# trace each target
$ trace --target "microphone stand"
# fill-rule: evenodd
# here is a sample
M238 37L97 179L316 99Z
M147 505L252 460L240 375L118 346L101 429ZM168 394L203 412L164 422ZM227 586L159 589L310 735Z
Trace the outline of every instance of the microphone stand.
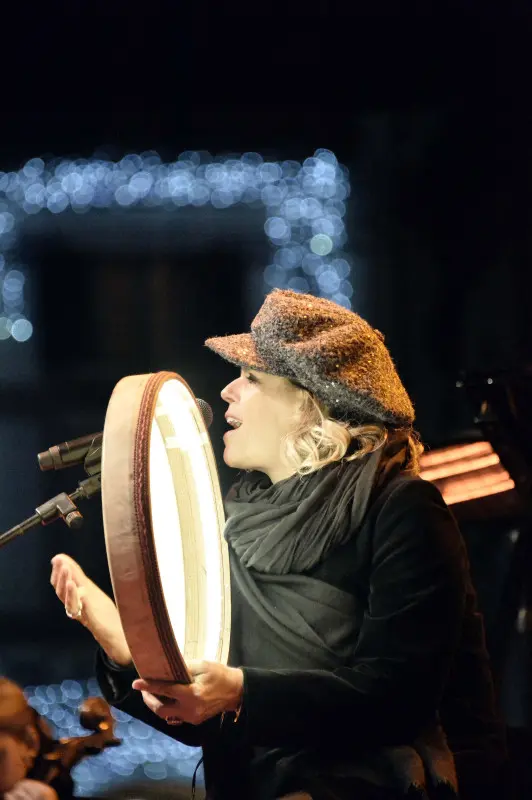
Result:
M0 548L15 538L40 525L47 525L61 518L70 529L79 529L83 523L83 517L76 504L79 499L89 499L101 491L101 446L90 448L84 460L84 468L89 477L78 482L78 488L69 494L62 492L36 508L34 514L6 532L0 535Z

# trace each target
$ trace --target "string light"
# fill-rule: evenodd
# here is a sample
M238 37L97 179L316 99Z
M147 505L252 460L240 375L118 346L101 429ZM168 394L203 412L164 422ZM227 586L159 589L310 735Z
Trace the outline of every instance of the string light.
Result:
M86 758L72 771L76 796L89 796L107 789L125 779L138 780L191 779L196 765L201 755L200 748L187 747L123 712L113 708L112 713L115 720L115 735L123 741L119 747L106 749L98 755ZM102 696L95 678L85 681L65 680L60 684L33 686L26 687L25 692L29 702L51 725L56 738L77 736L90 734L79 723L78 709L84 699L90 696Z
M25 270L12 262L20 230L27 215L70 212L82 214L98 209L146 207L172 209L210 204L219 210L239 204L264 207L266 215L264 230L273 250L272 262L264 270L264 283L267 291L274 287L309 291L351 308L352 286L349 280L350 267L342 249L346 242L344 218L346 211L345 201L350 190L348 173L330 150L320 149L302 163L294 161L270 162L257 153L247 153L239 157L214 158L208 153L189 151L181 154L175 162L163 163L158 153L129 154L117 162L95 157L90 159L57 159L46 163L40 158L32 158L17 172L0 172L0 340L12 338L20 342L28 341L33 332L24 297Z

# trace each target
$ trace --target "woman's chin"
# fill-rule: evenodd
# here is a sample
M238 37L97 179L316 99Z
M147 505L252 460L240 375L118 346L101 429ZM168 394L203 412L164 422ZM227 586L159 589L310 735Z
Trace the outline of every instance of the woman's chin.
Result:
M223 452L223 459L227 466L237 469L243 468L239 461L237 456L231 452L231 448L226 446Z
M254 467L250 466L245 459L241 456L239 457L230 446L225 446L223 453L223 459L226 465L232 468L239 470L247 470L254 469Z

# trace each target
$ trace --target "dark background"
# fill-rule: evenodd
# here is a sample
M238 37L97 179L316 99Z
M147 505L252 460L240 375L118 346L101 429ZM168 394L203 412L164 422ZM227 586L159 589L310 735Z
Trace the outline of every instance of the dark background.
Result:
M89 156L100 148L117 160L129 152L155 151L169 161L185 150L207 150L214 154L259 152L266 158L303 160L320 147L329 148L350 171L351 191L347 212L348 250L353 259L354 307L383 332L417 408L419 433L431 447L474 438L473 410L454 384L463 370L518 369L530 363L532 118L530 92L532 14L529 3L383 3L362 4L274 2L264 6L240 3L214 8L202 1L184 8L158 3L115 3L24 5L3 25L0 98L0 170L19 169L30 157ZM95 225L88 214L70 225L56 217L42 230L29 228L20 248L30 271L34 335L26 345L0 341L0 529L7 530L53 493L74 488L80 474L40 475L35 453L59 441L101 429L110 391L123 374L176 369L214 408L213 438L218 456L222 411L219 392L234 371L202 348L207 335L245 330L262 300L253 275L268 262L268 249L260 225L249 210L187 212L178 209L172 236L158 237L149 220L129 213ZM0 551L0 669L25 684L89 676L92 671L92 648L84 631L68 622L48 583L50 556L64 549L104 585L108 585L98 500L86 505L86 528L75 534L60 524L28 534ZM500 592L508 566L508 524L503 522L468 533L489 624L496 627ZM231 475L221 466L222 485L227 488Z

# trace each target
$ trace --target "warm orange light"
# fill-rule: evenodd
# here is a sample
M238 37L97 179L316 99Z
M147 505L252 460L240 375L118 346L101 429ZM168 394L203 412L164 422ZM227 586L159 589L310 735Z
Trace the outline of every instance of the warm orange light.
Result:
M442 493L445 500L448 505L457 504L463 502L509 491L515 488L515 482L510 478L489 486L479 484L475 486L464 487L461 492L459 486L445 490Z
M426 480L434 480L475 471L499 464L500 460L496 453L491 454L472 459L466 459L455 462L447 463L441 466L428 469L422 471L421 476Z
M440 449L430 452L424 453L421 458L421 463L423 468L430 467L471 457L475 457L492 454L494 452L490 442L478 442L473 444L454 446Z
M425 454L421 458L421 477L434 483L440 490L446 502L450 505L509 491L515 488L514 482L500 463L499 457L489 442L479 442L470 444L444 448Z

